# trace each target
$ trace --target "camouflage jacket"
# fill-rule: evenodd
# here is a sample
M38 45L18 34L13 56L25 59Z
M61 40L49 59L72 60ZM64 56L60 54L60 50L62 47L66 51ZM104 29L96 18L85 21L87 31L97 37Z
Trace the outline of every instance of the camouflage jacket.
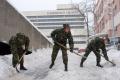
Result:
M106 50L104 39L97 37L95 39L91 40L89 44L87 46L88 49L92 51L99 51L99 49L101 49L103 53L107 53Z
M12 54L17 54L15 53L19 54L22 54L24 50L25 51L28 51L29 43L30 41L28 37L24 35L20 37L16 36L12 36L10 40L9 41L9 46L10 44Z
M72 48L73 50L74 45L73 40L73 36L72 38L71 32L67 33L64 32L63 27L62 29L58 29L54 30L51 34L51 36L53 40L54 41L58 42L64 45L68 44L67 43L67 39L70 46L70 48Z

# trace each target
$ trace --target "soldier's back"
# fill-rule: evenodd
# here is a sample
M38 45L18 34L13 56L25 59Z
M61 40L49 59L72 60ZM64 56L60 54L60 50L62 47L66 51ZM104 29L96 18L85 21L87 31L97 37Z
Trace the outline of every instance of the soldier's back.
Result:
M16 36L12 36L9 41L9 45L12 46L10 45L16 44Z

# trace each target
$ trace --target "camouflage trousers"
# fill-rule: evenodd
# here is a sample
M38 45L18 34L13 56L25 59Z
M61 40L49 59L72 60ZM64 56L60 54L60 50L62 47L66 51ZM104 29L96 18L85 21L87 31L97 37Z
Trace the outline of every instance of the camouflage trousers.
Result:
M52 63L54 63L58 54L58 52L61 48L62 52L62 56L63 62L66 66L68 63L68 61L67 50L58 45L55 44L53 47L53 49L51 59Z
M93 51L94 55L95 53L97 64L96 62L96 66L98 64L100 64L101 59L100 50ZM81 63L82 65L84 61L85 61L92 50L91 50L87 48L84 55L84 56L86 56L81 59ZM104 58L107 60L108 60L108 58L107 54L103 53ZM85 57L86 57L86 58L85 59Z
M20 66L22 67L24 63L24 56L23 53L22 54L14 53L12 58L12 64L14 68L16 66L16 64L18 64L18 63L20 64ZM19 60L21 61L19 62ZM20 59L21 59L21 60Z

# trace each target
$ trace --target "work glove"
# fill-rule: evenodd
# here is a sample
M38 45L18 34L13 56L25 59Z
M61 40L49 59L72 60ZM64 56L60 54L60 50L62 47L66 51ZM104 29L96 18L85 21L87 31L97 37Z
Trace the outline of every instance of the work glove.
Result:
M32 51L26 51L26 55L28 55L32 53Z
M53 39L54 44L56 42L58 41L55 39Z
M73 48L70 48L70 52L74 53L73 52Z

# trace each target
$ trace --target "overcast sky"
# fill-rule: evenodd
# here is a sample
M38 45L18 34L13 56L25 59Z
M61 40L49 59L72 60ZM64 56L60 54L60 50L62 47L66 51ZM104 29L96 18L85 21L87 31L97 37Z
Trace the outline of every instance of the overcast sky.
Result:
M29 11L33 10L31 11L42 10L52 10L56 9L56 5L59 4L70 4L71 2L71 0L8 0L11 4L15 6L18 10L23 11ZM78 3L83 0L72 0L73 3Z

